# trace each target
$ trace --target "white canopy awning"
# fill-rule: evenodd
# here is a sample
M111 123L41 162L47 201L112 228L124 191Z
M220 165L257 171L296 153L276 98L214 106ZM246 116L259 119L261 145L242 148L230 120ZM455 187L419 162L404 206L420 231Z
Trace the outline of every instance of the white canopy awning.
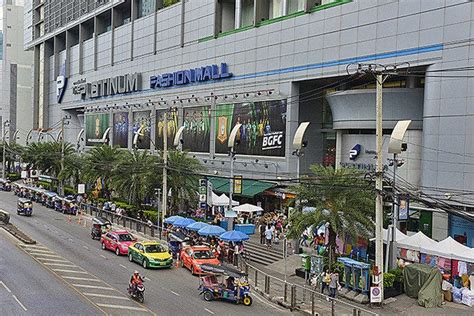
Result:
M446 258L464 261L470 262L474 262L474 249L463 245L452 238L448 237L441 241L431 245L422 248L421 252L432 255L439 256Z
M419 232L409 237L403 239L397 242L399 248L403 248L408 249L419 251L426 248L436 244L438 243L421 232Z
M260 212L264 210L261 207L246 203L246 204L241 205L233 208L234 211L238 213L251 213Z
M396 236L395 240L397 243L402 240L406 238L408 238L408 236L402 232L401 232L397 227L395 236ZM383 239L384 243L387 243L388 237L388 231L387 229L383 229ZM370 241L375 241L375 238L371 238Z
M228 206L229 204L229 197L224 194L223 194L219 196L213 192L212 203L213 206ZM238 206L240 203L238 201L232 200L232 205L234 206Z

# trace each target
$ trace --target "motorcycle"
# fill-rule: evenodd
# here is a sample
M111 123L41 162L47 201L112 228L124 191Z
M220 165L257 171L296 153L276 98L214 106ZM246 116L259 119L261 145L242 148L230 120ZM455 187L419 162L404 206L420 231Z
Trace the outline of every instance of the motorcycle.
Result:
M145 288L143 284L143 283L137 285L135 291L132 289L131 285L129 285L128 290L129 295L134 299L141 303L145 302L144 301L144 294Z

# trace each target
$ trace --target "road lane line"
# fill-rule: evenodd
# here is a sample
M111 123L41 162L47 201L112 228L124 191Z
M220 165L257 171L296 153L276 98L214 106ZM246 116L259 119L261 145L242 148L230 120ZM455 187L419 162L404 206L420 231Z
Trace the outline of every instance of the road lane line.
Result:
M3 281L0 281L0 282L6 290L10 293L11 293L11 291L6 285Z
M15 295L12 295L13 297L16 301L22 308L24 311L27 311L27 309L19 300Z
M70 261L57 259L47 258L36 258L42 261L60 262L65 263L70 263Z
M91 285L75 284L71 284L75 287L89 288L94 289L101 289L106 290L117 291L113 288L109 287L95 286Z
M63 269L53 269L55 268L51 269L56 272L72 273L83 274L88 274L88 272L82 271L69 270Z
M89 249L87 246L83 245L82 247L86 249L86 250L90 250Z
M72 264L55 263L41 262L43 264L49 266L53 266L68 267L72 267L77 268L77 266Z
M170 291L170 292L177 296L180 296L180 294L175 292L171 290Z
M148 311L147 309L138 307L127 306L115 305L107 304L103 304L97 303L98 306L106 308L124 309L128 310L141 311Z
M30 252L30 254L36 257L43 257L62 258L64 258L58 255L49 254L43 253L36 253Z
M108 259L103 255L101 255L99 256L105 259Z
M101 294L91 293L82 293L83 295L95 297L104 298L110 298L112 299L127 300L128 302L129 298L127 297L117 296Z
M88 278L77 277L67 276L60 276L65 279L76 280L88 281L97 282L102 282L102 281L98 279Z
M120 265L121 267L125 269L129 269L127 267L121 264Z
M146 277L143 278L148 281L152 281L150 278Z
M211 314L215 315L213 314L216 314L212 311L206 308L204 309Z

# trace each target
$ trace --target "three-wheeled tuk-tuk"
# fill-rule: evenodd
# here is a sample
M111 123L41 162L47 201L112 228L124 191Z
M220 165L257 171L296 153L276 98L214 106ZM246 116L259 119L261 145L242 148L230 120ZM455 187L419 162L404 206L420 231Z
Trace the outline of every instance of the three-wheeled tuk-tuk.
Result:
M246 306L250 306L253 300L250 294L250 286L247 279L247 275L234 268L209 264L201 264L201 270L206 273L200 279L200 283L199 287L200 293L206 301L221 300L239 304L241 303Z
M44 205L48 208L54 208L55 206L55 197L57 197L57 194L54 192L48 191L44 193L43 200L43 205Z
M178 254L180 253L181 249L192 244L192 242L190 238L184 234L180 232L171 232L167 235L168 239L168 246L174 258L176 259Z
M0 190L7 191L11 191L12 187L11 185L11 181L6 179L0 178Z
M108 232L112 229L112 225L110 221L102 217L95 217L94 219L93 217L91 232L92 239L100 239L102 235Z
M22 214L27 216L31 216L33 211L32 205L32 201L29 199L24 198L20 198L18 199L17 208L17 213L18 215Z

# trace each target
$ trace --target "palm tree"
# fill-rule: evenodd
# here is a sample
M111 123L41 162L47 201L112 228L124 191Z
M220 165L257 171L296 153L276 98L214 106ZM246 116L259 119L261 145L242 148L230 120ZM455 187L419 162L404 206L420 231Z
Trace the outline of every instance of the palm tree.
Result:
M92 148L85 156L84 170L83 174L86 181L94 183L100 178L104 184L103 190L108 197L109 191L112 177L114 174L114 169L119 162L124 151L120 151L118 147L111 147L106 144Z
M15 143L6 143L5 154L5 158L6 168L7 172L11 172L13 166L16 161L19 161L23 153L24 148L20 145Z
M72 182L74 188L75 186L81 182L85 168L85 159L84 155L80 155L75 153L65 157L64 164L64 169L59 173L58 178L62 181L68 181Z
M120 195L124 197L126 196L129 204L138 205L142 202L149 193L149 184L152 180L155 174L154 171L155 167L158 163L158 157L150 155L148 151L141 151L135 150L131 152L126 151L122 154L118 162L111 178L111 187Z
M315 177L301 178L301 183L295 188L301 203L300 208L293 212L290 217L291 225L289 233L289 238L299 238L305 229L311 226L319 227L320 225L327 224L328 232L329 261L330 267L335 259L334 252L336 248L336 237L344 238L351 237L353 241L358 237L369 237L373 232L374 227L375 203L375 193L369 183L365 181L360 173L354 169L339 169L335 170L331 167L325 167L318 165L314 165L310 168ZM303 206L309 206L315 209L308 212L303 212Z
M22 158L23 162L30 164L33 167L40 170L44 173L48 174L54 177L58 177L61 170L61 162L62 148L61 143L55 142L46 142L42 143L33 143L29 145L24 149ZM75 152L73 145L69 143L65 143L64 148L64 158L65 158L71 155Z

